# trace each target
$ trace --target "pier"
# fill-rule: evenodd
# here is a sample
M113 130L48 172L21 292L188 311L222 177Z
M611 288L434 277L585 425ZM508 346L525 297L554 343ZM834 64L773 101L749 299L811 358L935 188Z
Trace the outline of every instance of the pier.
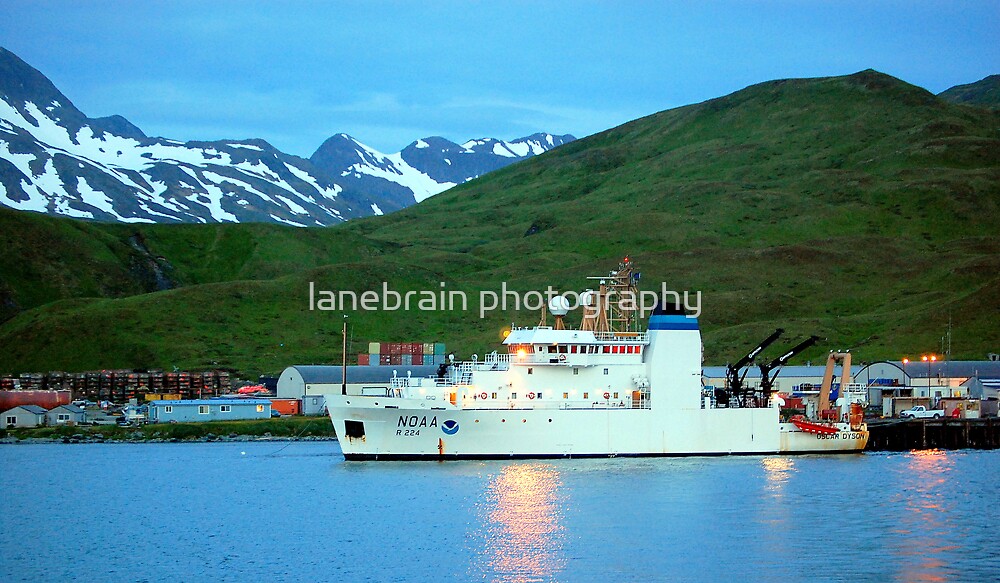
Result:
M989 417L976 419L927 419L905 420L890 419L867 421L870 435L866 451L906 451L916 449L1000 449L1000 418Z

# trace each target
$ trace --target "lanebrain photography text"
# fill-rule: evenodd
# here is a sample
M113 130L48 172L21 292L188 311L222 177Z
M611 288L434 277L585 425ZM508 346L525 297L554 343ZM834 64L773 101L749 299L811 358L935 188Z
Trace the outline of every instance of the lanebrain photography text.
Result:
M475 310L481 319L493 312L520 311L536 312L556 305L567 312L582 308L595 308L597 295L593 290L561 292L548 285L545 290L517 290L509 288L506 282L502 283L499 290L484 290L471 294L463 290L448 289L446 282L440 282L437 289L396 291L383 281L379 289L362 291L320 289L315 282L309 282L308 309L312 311L344 312L349 311L466 311ZM650 314L656 306L675 306L694 318L700 316L702 300L700 291L694 292L669 290L664 282L659 291L651 290L612 292L607 294L607 306L637 312L641 318ZM470 303L470 294L476 301Z

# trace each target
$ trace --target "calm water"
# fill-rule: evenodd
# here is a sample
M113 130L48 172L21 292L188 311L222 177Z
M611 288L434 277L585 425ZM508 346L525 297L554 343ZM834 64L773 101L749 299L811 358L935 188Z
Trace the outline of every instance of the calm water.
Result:
M832 456L423 463L345 463L336 443L281 443L0 446L0 581L256 581L683 581L687 580L792 581L996 581L1000 575L1000 452L941 452Z

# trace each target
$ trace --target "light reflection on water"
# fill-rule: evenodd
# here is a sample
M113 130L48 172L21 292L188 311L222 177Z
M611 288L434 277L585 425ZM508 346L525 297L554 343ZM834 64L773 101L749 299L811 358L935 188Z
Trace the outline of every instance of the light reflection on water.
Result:
M565 562L562 544L565 529L561 523L561 512L563 507L560 474L552 464L525 463L504 466L490 478L483 496L476 504L480 523L474 535L478 542L471 568L472 576L498 577L505 581L522 582L549 580L563 570Z
M899 522L896 529L901 544L896 545L896 552L903 559L899 561L900 570L894 578L898 581L948 581L960 570L956 568L961 558L955 551L959 548L955 543L962 535L963 526L954 513L953 489L958 483L948 487L949 476L954 466L954 453L950 456L943 450L912 451L907 456L907 464L896 471L901 481L900 488L890 499L898 514Z
M762 534L768 547L777 548L786 543L783 532L787 532L787 521L791 512L786 497L786 491L791 477L795 471L795 461L791 457L763 457L761 464L766 482L760 506L760 514L757 522L770 526Z

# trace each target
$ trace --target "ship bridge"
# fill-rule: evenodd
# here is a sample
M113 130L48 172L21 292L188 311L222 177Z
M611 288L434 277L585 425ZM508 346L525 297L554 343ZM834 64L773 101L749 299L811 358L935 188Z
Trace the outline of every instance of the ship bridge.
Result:
M514 328L504 341L508 351L509 362L513 364L536 365L593 366L599 364L633 364L640 363L644 352L649 343L648 332L600 332L585 330L554 329L550 327Z

